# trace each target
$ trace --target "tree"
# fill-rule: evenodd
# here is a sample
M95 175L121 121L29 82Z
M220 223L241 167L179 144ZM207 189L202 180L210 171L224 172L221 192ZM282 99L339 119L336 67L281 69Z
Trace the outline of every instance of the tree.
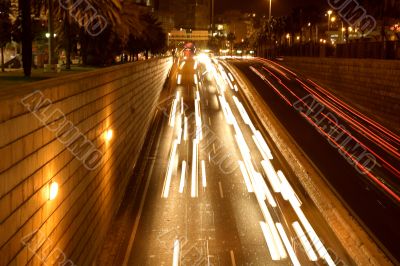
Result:
M31 20L31 1L19 0L19 4L21 24L22 57L24 73L25 77L31 77L32 55L32 43Z
M5 0L0 2L0 29L1 27L0 36L0 40L1 60L1 67L3 73L4 71L4 48L7 43L11 40L11 35L12 27L9 15L10 11L11 4L9 0Z
M232 32L230 32L227 36L227 41L229 41L231 53L231 57L233 55L233 51L234 43L236 39L236 37L234 33Z

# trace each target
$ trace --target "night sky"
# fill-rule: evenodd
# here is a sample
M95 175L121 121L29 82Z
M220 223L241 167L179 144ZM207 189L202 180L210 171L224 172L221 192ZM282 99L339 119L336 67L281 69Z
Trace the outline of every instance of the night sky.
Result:
M269 0L215 0L216 9L217 13L232 9L236 9L241 10L247 12L247 11L260 13L264 10L266 10L262 13L268 13ZM298 6L311 5L326 6L328 9L328 4L326 0L272 0L272 16L281 16L290 14L291 10Z

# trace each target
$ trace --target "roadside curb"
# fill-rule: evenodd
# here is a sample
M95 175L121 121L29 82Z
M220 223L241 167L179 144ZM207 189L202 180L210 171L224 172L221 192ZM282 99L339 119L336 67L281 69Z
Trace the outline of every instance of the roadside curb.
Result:
M346 208L331 189L316 168L304 154L286 130L275 116L272 111L261 99L258 93L249 81L237 72L240 72L233 66L229 64L225 64L236 78L242 89L243 94L252 105L253 109L259 116L260 121L271 137L294 173L296 174L300 182L330 227L336 235L344 248L357 265L393 265L392 263Z

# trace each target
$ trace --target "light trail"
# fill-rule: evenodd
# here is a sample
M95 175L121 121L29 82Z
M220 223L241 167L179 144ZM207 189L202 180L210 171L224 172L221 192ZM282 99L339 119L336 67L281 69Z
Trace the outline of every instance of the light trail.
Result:
M307 237L301 227L299 223L297 221L292 224L292 225L297 236L297 237L300 241L306 254L310 261L316 261L318 260L317 256L312 247Z
M182 77L182 75L180 74L178 74L177 83L179 85L181 85Z
M244 161L238 161L240 170L241 170L242 175L244 179L246 186L247 189L249 193L250 193L254 192L252 186L249 175L247 172L245 165L243 162Z
M194 198L198 197L198 140L194 138L193 143L192 164L192 173L191 192L191 197Z
M261 164L268 179L274 191L274 192L278 193L281 192L280 184L279 179L275 170L273 166L269 160L263 160L261 163Z
M290 106L292 106L292 103L276 88L265 76L261 74L258 70L251 66L250 69L258 76L264 81L268 83L269 86L274 89L277 94Z
M274 261L280 260L281 258L273 239L272 234L268 226L265 222L261 221L260 224L261 229L263 233L265 241L266 241L269 252L271 256L271 259Z
M290 201L291 205L310 238L316 250L320 257L324 259L329 266L334 266L336 265L330 256L324 245L322 243L318 236L309 222L301 209L297 204L298 203Z
M300 207L302 204L302 203L293 189L289 183L287 179L281 170L278 170L277 172L277 176L278 176L281 182L281 193L284 199L291 202L296 203L296 206Z
M293 249L281 223L276 223L276 226L285 246L291 260L293 264L293 266L299 266L301 265Z
M175 162L175 158L177 149L178 141L176 140L174 140L172 145L172 149L171 151L167 169L167 173L165 178L163 190L162 194L162 198L168 198L169 194L170 187L172 176L174 166Z
M173 259L172 266L179 266L180 258L180 245L179 240L175 240L174 243L173 255Z

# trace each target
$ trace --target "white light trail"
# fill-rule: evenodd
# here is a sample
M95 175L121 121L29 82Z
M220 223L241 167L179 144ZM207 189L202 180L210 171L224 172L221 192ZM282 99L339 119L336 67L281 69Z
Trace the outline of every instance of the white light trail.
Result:
M299 266L301 265L293 249L281 223L276 223L276 226L285 246L291 260L293 264L293 266Z
M277 204L272 195L268 187L265 182L264 178L263 177L260 173L256 173L254 176L255 180L256 179L258 187L264 195L265 197L268 201L271 206L275 208L276 206L277 208Z
M307 255L311 262L312 261L316 261L318 260L317 256L312 247L300 225L297 221L292 224L292 225L296 233L297 237L300 241L303 247L303 248Z
M181 93L177 92L176 97L173 101L173 103L171 109L169 120L169 126L173 128L175 125L176 116L177 106L179 102L180 98L180 94Z
M198 197L198 141L199 140L195 139L193 141L193 145L192 164L192 173L191 192L191 197L194 198Z
M285 258L288 256L287 255L282 242L280 238L274 222L272 217L265 203L263 198L260 194L256 192L255 194L265 220L271 233L271 235L277 250L279 253L280 258Z
M183 61L180 65L179 69L182 70L186 63L186 61Z
M299 219L303 225L312 242L320 257L324 259L329 266L333 266L337 265L335 263L330 256L328 252L322 243L311 225L304 214L300 207L298 207L296 202L294 202L290 201L291 204Z
M182 75L180 74L178 74L177 83L179 85L181 85L182 77Z
M270 230L265 222L261 221L260 220L260 225L269 251L271 256L272 260L276 261L281 259L279 252L276 247Z
M281 182L281 193L284 199L293 203L297 205L296 206L300 207L302 203L287 180L287 179L281 170L280 170L276 172Z
M163 198L168 198L169 194L170 187L172 176L175 160L176 153L177 149L178 141L174 139L173 143L168 164L166 178L165 178L163 190L162 195Z
M231 81L234 82L234 79L231 73L229 72L228 71L228 75Z
M182 194L184 190L185 181L186 177L186 161L184 161L186 160L182 161L181 177L180 181L179 192L180 193Z
M198 61L196 59L194 66L194 70L197 70L198 65Z
M179 240L175 240L174 242L173 257L173 261L172 266L179 266L180 254L180 245Z
M247 172L246 168L243 162L244 161L238 161L239 165L239 167L243 176L248 192L250 193L254 192L252 186L249 175Z
M194 74L194 81L195 85L198 85L198 79L197 74Z
M261 163L265 173L266 173L268 179L274 191L274 192L278 193L281 191L280 186L280 182L276 172L274 168L269 160L263 160Z
M256 144L262 155L265 161L266 160L272 160L273 158L272 152L267 144L260 131L257 130L254 134L253 137L254 141Z

